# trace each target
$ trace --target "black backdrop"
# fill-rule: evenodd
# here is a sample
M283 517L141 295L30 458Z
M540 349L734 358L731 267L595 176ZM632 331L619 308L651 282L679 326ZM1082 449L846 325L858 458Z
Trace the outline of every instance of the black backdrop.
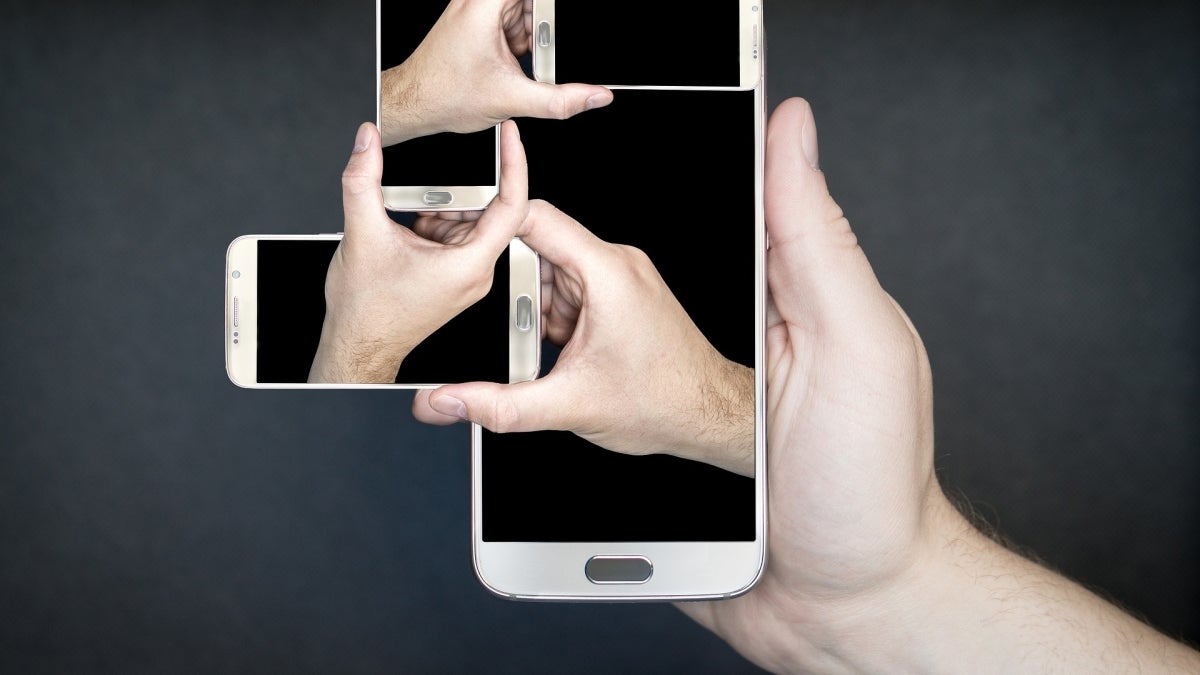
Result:
M338 178L359 121L373 117L373 3L61 2L0 6L0 59L3 81L0 200L3 344L0 377L0 671L189 670L601 672L752 670L729 649L667 606L529 605L495 600L477 585L469 568L468 430L423 428L410 420L407 393L242 391L226 381L222 364L222 276L224 247L239 233L336 232L341 221ZM1192 3L1112 4L1053 2L779 2L768 7L771 99L803 94L815 103L824 169L883 282L912 315L931 353L936 387L938 466L947 488L965 493L1004 533L1174 634L1200 639L1200 415L1197 124L1197 11Z

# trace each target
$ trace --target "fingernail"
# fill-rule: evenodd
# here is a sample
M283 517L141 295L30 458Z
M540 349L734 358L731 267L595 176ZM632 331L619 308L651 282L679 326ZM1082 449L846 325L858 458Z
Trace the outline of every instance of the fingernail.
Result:
M802 144L802 149L811 167L815 170L819 171L819 154L817 132L814 118L810 109L810 114L806 117L801 134Z
M355 153L360 153L364 151L369 147L370 141L370 131L368 126L364 124L359 129L356 136L355 143L352 152Z
M467 420L467 411L463 402L451 396L444 395L436 398L430 398L430 405L434 410L445 415L456 417L463 420Z
M603 106L609 104L609 95L604 93L597 93L588 98L585 105L585 111L589 111Z

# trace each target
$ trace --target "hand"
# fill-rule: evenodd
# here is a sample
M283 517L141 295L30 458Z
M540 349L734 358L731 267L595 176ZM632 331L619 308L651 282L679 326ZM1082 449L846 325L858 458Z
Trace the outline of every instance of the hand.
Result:
M505 122L501 135L501 190L485 212L472 214L424 214L414 225L415 232L392 221L386 213L381 194L382 154L378 131L370 122L359 127L355 149L343 174L344 236L332 259L326 278L326 314L318 350L310 372L309 382L340 383L393 383L401 362L413 348L451 318L483 297L491 287L495 261L503 253L528 213L526 159L515 122Z
M568 430L607 449L630 454L662 452L707 462L748 475L753 475L754 425L754 372L722 357L701 334L644 253L635 248L603 242L571 218L546 203L534 201L520 235L543 259L542 324L545 338L564 347L551 373L536 381L511 385L471 383L418 392L413 405L414 417L438 425L467 419L500 433L551 429Z
M680 604L680 608L761 666L774 671L856 672L1117 672L1198 668L1196 654L1160 635L1075 584L999 546L971 527L942 494L933 470L933 411L930 362L912 323L879 284L844 215L829 193L818 163L816 127L808 104L795 98L777 108L768 130L765 197L769 245L767 268L772 303L768 310L768 396L769 564L759 584L746 595L724 602Z
M552 85L533 81L524 74L517 58L527 53L532 47L532 0L453 0L417 50L401 65L381 73L381 97L383 144L389 145L418 137L446 131L462 133L480 131L512 117L565 119L587 110L609 105L614 95L604 87L580 84Z

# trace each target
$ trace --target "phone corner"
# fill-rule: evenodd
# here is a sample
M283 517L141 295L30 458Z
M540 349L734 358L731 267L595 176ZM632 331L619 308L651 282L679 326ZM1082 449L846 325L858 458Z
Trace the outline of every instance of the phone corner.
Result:
M226 249L226 254L227 260L235 251L235 249L241 246L243 242L257 239L260 235L251 235L247 234L245 235L241 235L233 239L228 245Z
M749 580L739 588L725 595L723 599L733 599L744 595L752 591L761 581L765 575L766 567L766 557L765 553L762 557L759 565Z
M501 599L513 601L522 599L517 595L503 590L487 578L481 567L478 556L473 554L472 557L472 569L478 583L490 594Z
M257 383L247 380L239 373L235 372L235 368L230 364L227 357L225 369L227 377L232 384L241 389L253 389Z

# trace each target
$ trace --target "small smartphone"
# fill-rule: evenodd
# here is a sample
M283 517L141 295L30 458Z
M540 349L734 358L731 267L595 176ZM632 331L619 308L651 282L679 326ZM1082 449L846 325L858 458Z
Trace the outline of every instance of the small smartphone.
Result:
M765 54L762 26L762 5L760 0L657 0L639 4L595 2L575 0L533 0L533 68L536 80L549 83L583 82L618 89L654 88L659 89L753 89L760 81Z
M308 376L320 339L326 309L324 291L327 269L343 235L255 235L239 237L229 245L226 262L226 370L232 383L248 388L358 388L391 387L413 388L468 381L521 382L537 376L540 357L540 265L537 255L517 238L497 260L492 288L486 296L433 333L405 358L392 385L351 383L307 384Z
M755 370L755 474L749 477L669 455L629 456L610 452L564 431L500 434L473 428L472 529L475 572L485 587L500 596L528 600L677 600L729 598L748 591L760 577L766 560L765 387L765 224L762 198L764 162L764 96L761 86L751 91L628 91L609 106L563 122L522 121L522 136L529 158L531 192L550 201L607 241L635 246L646 252L691 318L717 350L730 359ZM630 317L629 331L657 317ZM619 157L618 171L595 156Z
M382 186L385 205L392 211L477 210L485 208L499 192L499 126L482 131L464 134L446 132L413 139L385 147ZM385 71L403 63L420 44L447 6L446 0L409 0L403 3L376 1L377 48L377 109L380 128L386 134L382 105L382 83Z

